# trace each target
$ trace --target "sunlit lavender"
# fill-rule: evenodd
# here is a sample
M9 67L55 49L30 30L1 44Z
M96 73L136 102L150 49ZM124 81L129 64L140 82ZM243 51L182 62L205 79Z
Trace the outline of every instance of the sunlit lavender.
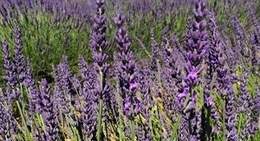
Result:
M79 0L71 1L49 0L1 0L0 5L0 37L2 49L1 53L0 86L0 141L133 141L235 141L258 141L260 137L259 123L260 109L260 0L229 0L152 0L132 0L128 1L114 0Z

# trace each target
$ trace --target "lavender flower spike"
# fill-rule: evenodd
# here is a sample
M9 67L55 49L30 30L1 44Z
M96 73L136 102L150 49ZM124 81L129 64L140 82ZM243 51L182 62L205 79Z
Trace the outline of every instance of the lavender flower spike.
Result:
M14 49L15 55L15 60L14 60L16 72L18 77L18 81L20 81L17 83L22 83L24 79L25 67L25 61L23 55L23 48L21 36L21 31L19 27L17 26L15 26L15 51Z
M12 141L13 139L12 140L12 135L14 135L17 131L17 127L15 123L14 119L11 113L9 112L11 111L6 108L9 107L0 102L0 135L1 139L3 139L5 141Z
M200 129L201 125L199 125L200 124L204 122L200 120L201 116L195 111L199 109L192 108L188 109L190 105L196 105L191 107L196 107L197 103L196 91L195 93L194 91L194 87L199 85L200 84L201 84L200 76L203 69L202 64L203 60L205 56L204 56L208 47L208 43L207 39L208 37L206 27L207 24L206 19L207 14L206 5L206 1L204 0L197 0L195 4L195 8L193 12L195 18L192 24L192 29L191 29L187 32L186 51L185 57L186 63L186 68L187 75L185 81L186 85L185 87L189 88L190 100L190 101L184 109L185 114L189 113L189 118L190 126L189 124L190 134L191 132L190 140L200 139L201 138L200 134ZM198 120L199 122L198 125L196 123ZM179 96L184 94L182 92ZM181 97L186 97L186 95L185 95Z
M4 65L6 81L7 81L6 84L6 95L4 99L10 103L8 104L11 104L11 100L13 99L12 95L13 91L12 90L14 87L16 83L16 79L14 71L13 72L14 66L13 61L10 54L8 45L5 39L2 44L2 48L4 55Z
M99 97L99 108L98 113L99 111L102 115L102 121L98 117L98 127L102 126L101 122L104 121L106 127L107 123L107 121L106 123L108 117L109 107L112 105L110 100L112 96L110 95L111 89L111 88L107 80L107 77L109 66L107 62L108 56L106 53L107 47L108 47L108 43L106 39L106 31L107 27L105 21L106 23L106 20L104 16L105 10L105 1L103 0L96 0L96 14L93 20L93 24L91 34L90 44L92 52L92 58L94 62L94 67L99 80L98 84L95 89L96 95L100 96ZM97 136L100 138L100 134L101 130L98 130ZM101 129L103 128L99 128L97 129Z
M80 69L82 80L83 78L82 88L80 89L80 93L82 94L81 98L83 101L82 100L82 105L80 106L80 110L82 114L81 116L81 120L83 125L83 133L86 139L87 138L88 138L92 140L95 140L95 135L97 124L97 115L96 111L98 108L98 97L99 96L95 95L95 86L98 84L97 79L97 74L96 76L95 71L92 66L87 66L87 64L84 58L82 57L80 57L79 62Z
M50 88L47 83L46 79L42 79L41 81L40 94L41 92L42 102L42 107L43 109L42 114L45 126L45 131L41 138L43 138L47 141L53 141L58 139L58 127L57 116L55 110L53 99L52 100Z
M117 47L120 52L116 54L115 59L117 74L117 76L119 80L119 84L123 101L123 111L125 115L129 117L133 116L134 112L130 110L130 108L133 104L134 108L134 109L138 109L138 103L139 103L135 95L138 86L137 77L137 70L135 62L133 58L132 52L130 50L130 44L131 44L126 31L125 27L123 27L124 21L124 17L122 17L122 11L118 10L117 16L114 20L117 26L117 30L115 40L116 38L117 43Z
M40 94L36 85L36 83L33 78L32 73L32 69L28 60L27 66L24 78L23 84L27 87L29 91L29 96L28 94L29 100L29 115L32 116L34 111L36 111L36 113L41 113L42 110L41 105L41 99Z

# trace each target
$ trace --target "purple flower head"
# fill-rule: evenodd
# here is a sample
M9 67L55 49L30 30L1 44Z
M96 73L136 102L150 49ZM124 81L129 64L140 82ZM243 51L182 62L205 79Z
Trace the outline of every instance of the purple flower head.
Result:
M259 58L257 55L257 53L260 49L260 37L258 37L259 33L257 36L257 33L257 31L255 30L253 31L252 31L250 35L251 51L251 59L252 69L254 70L252 70L254 74L258 74L259 76L259 71L256 69L258 69L257 67L259 64L260 63Z
M188 74L187 77L186 81L190 87L192 87L200 83L199 76L200 76L201 68L202 70L201 64L205 54L208 47L207 39L206 22L206 14L207 16L206 4L204 0L198 0L195 4L194 16L195 20L193 21L192 28L187 33L186 50L187 50L185 58L186 58L187 65L186 70Z
M229 82L229 84L226 85L226 90L225 88L227 95L225 101L225 125L226 129L225 133L228 140L235 141L237 140L237 136L236 121L235 104L234 97L235 99L235 94L232 87Z
M23 82L24 86L28 88L29 92L29 96L28 94L29 100L29 112L30 116L32 116L34 111L38 112L36 113L41 113L42 110L41 105L41 97L39 91L35 82L32 75L32 69L30 65L29 61L27 61L27 67L25 73L24 81Z
M95 137L96 128L97 124L97 115L96 111L98 110L98 96L96 90L96 85L98 84L97 77L95 70L93 67L94 66L88 66L84 58L82 56L79 61L80 69L82 80L82 85L80 89L81 96L82 102L81 100L80 111L82 113L81 117L81 121L83 125L83 134L86 136L90 139L94 139Z
M93 51L99 54L103 54L102 51L106 49L108 44L106 40L106 30L107 28L105 22L106 21L104 16L103 16L105 11L104 2L104 0L96 0L96 15L93 20L93 22L94 22L92 27L91 36L90 45ZM99 58L94 58L97 56L93 56L93 59L96 60Z
M105 9L105 1L103 0L96 0L96 13L94 18L93 19L93 23L91 32L90 45L91 46L93 63L96 72L99 76L97 77L99 81L98 86L96 86L95 91L104 104L102 107L102 119L105 120L108 118L108 113L109 109L113 104L111 101L113 95L110 95L112 90L110 85L107 80L107 76L109 68L109 66L107 62L108 56L106 53L108 45L108 43L106 39L106 29L107 31L106 18L104 17Z
M181 119L181 120L178 132L178 140L182 141L186 141L189 140L190 135L189 126L189 119L187 114L184 114Z
M158 63L159 57L158 59L159 55L159 46L156 40L155 39L154 34L154 30L152 29L151 28L150 37L151 35L150 39L152 51L151 58L151 62L150 67L152 71L151 74L152 72L152 79L154 80L156 79L156 75L158 71Z
M186 125L189 131L190 135L191 136L185 137L189 140L201 140L201 125L205 121L202 121L202 115L201 110L197 110L197 95L193 88L201 84L201 73L204 69L202 65L204 59L207 52L208 47L208 43L207 39L208 37L206 27L207 26L206 17L208 13L206 9L206 0L197 0L195 3L195 8L193 12L194 16L194 19L191 23L191 19L189 18L187 26L188 30L186 36L187 37L185 47L186 51L185 58L186 63L185 65L186 75L185 80L185 84L181 91L182 93L177 95L180 98L185 99L187 96L187 94L190 94L190 98L187 104L182 111L183 115L189 115L188 122L191 124ZM184 88L188 89L187 93ZM182 105L184 100L179 104Z
M1 139L3 139L7 141L11 140L11 141L13 140L12 136L16 134L18 130L17 130L18 128L15 122L15 120L9 108L8 110L8 107L10 106L7 106L2 103L0 103L0 133Z
M54 102L51 95L50 85L49 87L46 79L43 79L41 80L40 91L42 99L42 110L43 108L41 115L42 113L44 123L45 125L44 133L39 133L42 137L43 138L47 141L51 141L59 139L58 138L58 125L56 111L54 106Z
M23 55L23 48L21 36L21 31L19 27L17 26L15 26L15 50L14 48L15 56L14 60L15 66L15 67L19 83L22 83L24 78L22 78L26 75L24 75L25 71L25 61Z
M13 99L11 96L13 92L12 89L15 87L16 83L16 75L14 71L14 64L10 54L8 45L5 39L2 43L2 48L4 55L4 65L6 81L7 81L6 84L6 93L7 95L5 96L5 100L9 101L10 103L12 98Z
M117 42L117 47L121 52L126 54L126 53L130 51L130 48L131 44L126 30L124 26L124 17L122 15L122 10L120 9L119 8L117 12L117 16L118 17L114 18L114 22L115 22L118 28L117 27L117 31L116 34L115 39Z
M75 104L76 92L72 79L73 77L72 71L71 73L68 63L68 58L65 56L62 57L62 62L55 68L53 70L55 78L55 92L56 90L55 96L57 100L55 103L56 106L58 106L57 108L62 111L63 114L68 114L70 111L70 104Z
M134 108L132 109L138 109L138 105L135 94L139 86L137 78L138 78L137 68L131 51L130 50L130 41L126 32L126 30L123 26L124 20L124 18L122 18L122 11L118 10L117 16L118 17L114 18L117 25L117 30L116 34L115 39L117 42L117 47L120 52L115 55L114 60L115 58L116 68L116 73L119 80L120 93L122 97L123 101L123 113L129 117L133 116L134 112L134 111L129 110L133 104ZM135 115L137 111L135 111Z
M252 98L252 97L248 90L247 89L247 84L249 73L249 71L246 71L242 80L241 81L240 89L240 93L237 104L238 108L237 107L237 112L240 113L240 112L242 113L246 112L246 113L250 112L253 105Z

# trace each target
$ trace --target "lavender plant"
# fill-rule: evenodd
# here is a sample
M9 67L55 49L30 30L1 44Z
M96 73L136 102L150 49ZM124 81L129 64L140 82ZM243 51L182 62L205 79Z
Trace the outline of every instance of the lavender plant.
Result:
M98 95L99 99L98 128L97 139L100 140L101 138L102 121L104 121L106 128L105 126L107 132L108 129L107 124L109 106L111 105L110 101L111 95L111 89L109 84L107 80L107 75L109 67L108 63L107 62L108 56L106 53L106 51L108 47L108 43L106 39L106 31L107 27L105 21L106 21L104 16L105 10L105 1L103 0L97 0L96 3L96 15L93 20L93 24L91 34L90 44L92 51L92 58L94 63L94 67L98 76L97 78L98 80L98 84L95 89L97 95ZM101 117L99 116L102 116L102 120L101 122Z
M84 135L90 139L95 139L95 135L97 130L97 115L96 111L98 110L98 95L96 95L96 86L98 83L97 79L97 75L96 75L93 67L92 66L88 66L84 58L82 56L79 60L80 71L82 79L82 88L80 89L81 97L81 101L82 103L79 108L82 113L81 118L83 126L83 131Z
M256 140L260 137L259 126L259 83L259 27L257 6L259 2L255 0L247 4L243 1L211 1L201 0L191 1L177 0L171 1L167 0L145 1L92 0L88 1L83 0L71 1L47 0L42 1L26 0L0 1L0 37L2 41L2 68L0 72L0 140L50 141L67 140L131 140L152 141L163 140L167 141L176 140L184 141L191 140L214 140L218 141L227 140ZM109 58L109 54L114 54L114 59ZM117 7L123 8L116 12ZM195 6L193 12L190 6ZM93 15L88 13L95 11ZM86 50L90 50L91 56Z
M59 131L57 119L57 114L55 111L54 102L51 95L50 87L49 87L46 79L42 79L41 82L40 92L41 94L42 99L41 103L42 105L42 109L43 109L41 114L44 122L43 130L39 130L42 131L39 133L42 140L52 141L58 139L58 131Z
M202 110L200 108L196 109L197 95L195 91L194 90L195 86L198 86L201 82L200 74L201 74L203 68L202 67L202 62L205 54L208 47L207 37L206 24L206 17L207 13L206 6L206 1L197 0L195 5L194 16L194 20L192 24L192 29L187 33L186 56L185 54L186 66L187 76L185 80L186 85L189 89L190 99L185 110L184 109L185 114L189 114L189 122L191 123L189 128L190 130L190 139L200 139L201 125L197 125L196 122L201 117L197 117L197 111L198 111ZM180 98L186 97L188 95L179 95ZM189 107L190 105L194 106L195 104L195 107ZM188 108L189 110L186 109Z
M136 92L138 87L138 73L136 64L133 58L132 51L131 53L130 46L131 44L127 33L126 30L123 25L124 23L124 18L122 15L122 11L119 9L117 13L117 17L114 20L118 28L116 34L115 38L117 42L117 47L119 51L119 53L115 55L114 60L115 60L116 68L117 72L116 72L120 90L120 94L122 98L123 103L123 107L122 111L129 121L127 122L131 122L131 128L132 128L133 120L136 114L140 113L140 104L139 106L140 101L138 100L136 96ZM134 129L131 129L132 134L131 136L132 140L134 137L133 133ZM128 132L130 131L129 128L125 131ZM127 136L130 133L126 133ZM126 128L128 127L130 126L126 126Z

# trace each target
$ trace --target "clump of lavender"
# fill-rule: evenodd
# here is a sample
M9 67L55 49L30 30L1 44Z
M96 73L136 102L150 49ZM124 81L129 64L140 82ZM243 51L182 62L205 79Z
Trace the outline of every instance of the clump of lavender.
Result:
M228 140L232 141L236 141L238 139L236 125L236 121L235 104L235 94L232 87L231 83L227 84L225 88L226 92L225 105L225 130L226 128L225 134Z
M207 51L207 57L206 62L207 66L206 73L206 77L204 81L205 85L204 90L204 100L203 117L203 121L204 123L202 124L204 138L206 138L206 135L210 135L211 134L210 125L210 118L212 117L215 123L219 124L219 119L217 111L215 109L214 105L214 101L210 94L212 90L214 84L214 80L213 76L215 75L216 71L219 66L219 54L222 47L221 40L220 41L221 38L218 32L218 28L214 14L215 13L211 13L210 15L209 22L209 26L210 34L209 38L210 42L209 47ZM216 125L213 130L216 132L220 125ZM213 114L215 115L210 115Z
M8 106L5 106L2 102L1 100L0 107L0 138L4 140L5 141L9 141L14 139L11 137L17 133L17 127L14 119L13 118L12 113L11 115L9 108L8 110Z
M179 129L178 130L178 140L182 141L186 141L189 140L190 133L189 126L189 118L187 114L186 114L182 115L182 116Z
M23 48L21 36L22 38L22 36L20 28L17 26L15 26L15 45L14 54L15 52L14 61L16 74L18 78L18 82L19 84L23 82L24 78L25 74L24 76L25 70L25 61L23 55Z
M40 132L39 135L40 133L41 138L47 141L51 141L59 139L58 138L58 134L59 128L58 130L57 114L54 106L54 102L52 98L51 93L50 87L47 82L46 79L42 79L41 82L40 91L42 99L42 113L41 113L43 118L44 124L44 132Z
M59 106L57 108L62 111L63 114L67 114L70 113L70 104L74 102L73 100L73 96L74 98L76 94L75 93L71 79L72 78L72 74L69 68L67 58L66 56L63 56L62 61L63 62L53 69L55 77L55 92L56 90L55 96L57 100L55 105Z
M137 83L138 74L136 64L133 58L132 51L131 53L130 46L131 44L127 34L126 30L123 25L124 23L124 17L122 16L122 12L120 9L117 14L117 16L114 20L117 26L117 30L115 38L117 42L117 47L119 51L120 52L115 55L115 59L117 74L119 81L120 92L123 100L123 112L127 117L132 118L137 111L138 113L139 103L139 99L138 101L135 95L135 94L137 90L138 82ZM133 109L131 110L132 105Z
M185 55L185 52L183 46L181 45L179 40L177 36L175 35L171 35L171 38L170 38L174 46L174 48L178 49L177 50L180 54L179 53L180 58L182 58L183 59Z
M162 46L163 50L161 56L165 63L166 67L164 79L165 80L169 82L164 82L164 83L166 86L165 87L168 91L177 92L182 88L182 82L183 78L182 71L180 70L184 69L181 67L183 66L181 63L182 61L178 54L179 53L176 49L171 46L169 41L167 38L163 38Z
M237 106L238 106L237 111L239 113L249 112L250 113L252 106L252 98L250 94L247 89L247 84L249 73L249 71L246 71L244 75L243 79L241 79L240 88L239 99L238 97Z
M94 67L98 76L97 78L99 82L96 88L96 93L99 97L99 110L98 110L102 116L102 120L107 124L107 123L109 108L112 104L111 101L112 95L110 95L111 91L112 91L110 86L107 80L107 77L109 66L107 62L108 56L106 53L107 47L108 47L108 43L106 39L106 33L107 27L105 22L106 20L104 16L105 10L105 1L103 0L96 0L96 14L93 20L93 27L92 25L90 44L92 52L92 56ZM99 127L101 127L101 119L97 119L99 120ZM98 132L100 132L102 128L99 128Z
M250 139L251 137L252 139L258 130L259 128L258 124L259 126L259 122L260 108L260 102L259 104L260 98L260 89L259 85L255 85L256 91L256 95L254 99L253 100L253 105L254 105L252 109L252 112L250 117L251 119L251 123L249 128L248 129Z
M167 38L163 38L162 46L163 50L161 54L161 56L165 63L166 68L163 71L162 77L163 85L164 88L168 94L168 97L167 95L163 95L164 103L164 105L167 111L167 114L171 119L173 123L175 120L176 113L180 112L179 111L180 102L176 94L174 94L180 92L183 88L183 79L184 77L181 70L182 70L183 65L181 63L182 61L177 53L179 53L177 50L170 46L170 43L168 39Z
M225 55L223 51L223 49L227 48L223 41L221 39L220 42L218 36L217 31L215 35L215 36L217 40L214 40L216 44L217 53L218 51L217 59L218 57L216 70L217 74L217 79L216 77L217 83L217 90L219 95L224 98L225 104L225 136L226 136L228 140L237 140L238 136L237 137L236 121L235 102L235 94L232 87L232 80L234 80L233 76L229 76L228 69L226 65L227 61L227 57ZM211 102L208 104L212 105L211 108L211 115L212 119L216 122L216 125L211 132L216 133L218 132L220 128L220 124L218 120L219 116L212 104L210 104ZM231 75L234 72L230 72Z
M25 63L22 51L23 51L23 48L21 38L21 32L19 28L20 27L15 26L15 38L14 57L14 61L11 57L8 46L6 41L3 41L2 47L3 45L3 51L5 55L4 58L4 65L6 76L7 81L6 86L6 93L8 98L7 98L10 103L11 104L13 100L17 99L18 100L20 99L21 93L19 89L20 89L20 84L22 84L24 80L25 74Z
M204 58L204 56L208 47L207 37L206 24L206 18L207 14L206 5L206 1L202 0L198 0L195 4L194 17L195 19L192 24L192 29L191 29L187 32L186 51L185 57L186 63L186 68L187 75L185 80L186 86L189 90L190 96L190 101L189 101L187 106L192 105L196 105L197 98L196 93L192 92L194 91L194 87L199 85L201 83L200 76L201 73L203 69L202 66L202 62ZM190 123L191 121L190 128L190 132L191 136L190 137L191 139L195 138L199 138L200 134L199 129L200 131L201 126L196 125L196 119L199 117L196 117L195 107L185 112L189 113L189 115ZM180 94L179 93L179 98L182 99L186 97L186 95ZM187 109L188 107L184 108Z
M220 117L218 110L213 101L211 102L210 103L210 116L213 120L213 124L214 122L215 124L212 129L212 131L211 131L213 135L212 136L211 135L212 139L214 134L215 135L220 132L221 128L221 124Z
M96 74L94 69L90 66L88 66L84 58L82 57L80 57L79 62L80 73L82 78L82 87L80 88L81 98L82 99L80 107L80 112L82 113L81 117L81 121L83 126L83 134L88 138L93 140L94 138L95 140L95 135L97 128L97 115L96 111L98 110L98 97L95 90L98 83Z
M162 126L162 131L163 129L162 134L163 140L168 141L170 140L171 133L172 131L170 126L167 122L167 120L166 115L165 115L161 112L157 113L159 114L159 118Z
M252 71L254 74L258 74L259 76L259 67L257 67L259 64L259 56L258 58L257 53L260 49L259 50L260 44L260 37L258 37L257 32L256 30L255 30L251 32L250 36L251 50L251 55L252 53L251 57Z
M188 37L187 43L186 46L187 51L185 56L186 64L186 71L188 72L186 82L188 86L192 89L192 88L197 85L201 83L200 82L199 76L202 70L202 62L205 54L208 47L207 37L206 24L206 17L207 13L206 6L206 2L203 0L198 0L195 5L196 5L196 9L194 11L194 15L195 19L193 22L193 28Z
M154 30L152 29L151 28L150 37L151 35L150 39L152 51L151 58L151 62L150 66L152 73L152 79L155 80L156 78L156 74L158 71L158 63L159 63L158 61L159 57L158 59L159 55L159 46L157 42L154 37Z
M2 48L4 55L4 65L6 81L7 81L6 84L6 94L4 99L8 101L9 104L11 104L12 99L13 99L15 93L13 93L13 88L15 87L16 81L16 74L14 72L14 64L10 54L8 45L5 39L2 43Z
M94 61L95 67L96 68L98 73L102 73L102 80L103 80L100 87L101 91L103 90L105 86L103 83L105 83L107 68L108 70L108 65L106 62L108 58L108 56L109 55L105 54L106 48L107 50L108 43L106 40L106 31L107 27L105 23L105 19L104 14L105 13L104 0L96 0L96 9L97 7L96 15L93 20L93 22L94 22L92 27L91 34L90 44L92 51L93 54L92 57Z
M209 47L207 51L208 51L208 59L207 63L211 73L210 78L211 80L213 76L212 76L214 72L215 72L217 68L219 63L218 58L219 60L218 55L221 49L221 38L218 31L218 28L214 14L215 13L212 13L210 14L209 23L210 36L209 37L210 43Z
M216 68L217 74L217 88L219 95L223 97L225 101L225 128L226 126L225 134L228 140L237 140L237 130L235 125L236 121L235 104L235 94L232 87L232 80L231 76L228 76L228 70L227 66L225 66L226 61L227 61L222 51L220 49L220 51L218 54L218 59L219 63L217 69ZM219 46L221 49L224 45L223 42L220 42ZM219 124L217 121L217 126L214 127L214 129L219 129Z
M141 95L141 100L142 98L141 105L141 112L143 115L145 119L144 126L143 124L144 130L144 139L147 141L152 140L151 134L150 123L150 119L151 113L150 115L151 110L153 107L154 102L152 96L151 90L152 86L151 72L148 67L144 64L140 70L139 75L139 81L140 87L139 87Z
M154 29L151 29L150 34L151 38L150 36L150 45L151 43L152 52L150 58L151 64L150 62L151 77L153 85L155 93L155 97L159 97L161 96L159 90L160 86L157 84L161 84L161 80L159 76L161 75L160 72L160 67L161 67L159 63L160 63L160 57L159 59L160 55L159 57L160 53L160 50L159 45L155 39L154 34Z
M34 113L36 113L40 114L42 112L41 101L41 97L38 88L34 79L33 78L32 73L32 69L30 65L29 61L27 61L27 67L25 73L23 84L28 90L29 107L29 125L32 125L32 122Z
M237 52L237 56L240 56L240 54L245 57L245 59L249 58L249 51L246 45L246 36L244 27L241 25L237 17L234 16L230 18L230 24L234 31L235 31L235 36L236 34L235 39L237 40L233 43L235 44L234 51L236 50L241 52ZM238 59L239 59L239 57L235 58Z

